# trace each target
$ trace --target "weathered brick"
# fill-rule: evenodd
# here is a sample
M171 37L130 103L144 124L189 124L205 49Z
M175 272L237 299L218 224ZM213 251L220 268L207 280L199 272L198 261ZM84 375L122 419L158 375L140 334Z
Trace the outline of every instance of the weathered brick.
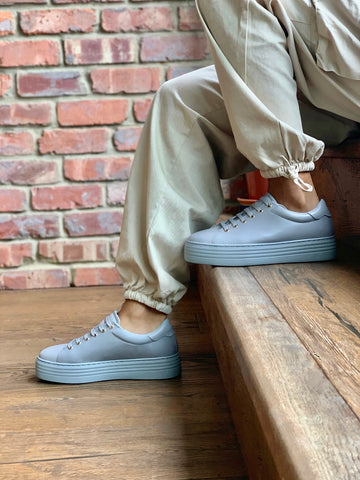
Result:
M75 286L85 286L108 285L121 285L122 281L115 267L81 267L73 269L73 282Z
M82 126L116 124L120 124L125 121L128 115L129 101L124 99L107 99L105 100L89 100L69 102L62 102L57 104L57 113L59 124L62 126Z
M172 66L168 69L166 77L168 81L169 80L175 78L176 78L187 73L189 73L198 69L202 66L198 66L190 65L191 66L183 65L178 66L174 65L176 66Z
M86 9L53 9L51 10L35 10L20 12L20 27L25 34L47 34L92 32L93 28L96 23L96 13L94 10Z
M64 177L73 181L88 181L111 180L128 180L131 164L131 159L127 157L108 157L110 158L69 159L65 159L64 164Z
M2 67L33 66L59 65L60 59L60 44L58 40L19 40L15 41L0 41L0 63Z
M3 186L0 190L0 212L20 212L24 210L26 206L26 194L24 190L20 189L10 188L5 188Z
M81 213L70 213L65 215L65 229L71 237L87 236L116 234L120 232L122 220L122 212L115 210L106 211L102 211Z
M142 131L142 127L120 127L116 132L114 136L114 141L116 149L120 151L135 151Z
M110 9L104 9L102 13L101 20L103 30L109 32L121 32L144 31L169 31L173 30L174 26L172 18L172 11L170 7L144 7L146 8L128 9L130 8Z
M87 89L85 81L81 73L74 71L54 71L52 72L19 72L17 75L17 91L20 96L25 97L31 97L44 96L48 97L52 96L73 95L83 94L87 93Z
M13 13L10 11L0 11L0 36L4 36L8 35L13 34L15 33L14 20Z
M31 104L19 103L17 104L13 103L6 105L0 105L0 125L12 126L29 124L30 125L47 125L51 123L51 105L47 103Z
M101 93L144 93L156 91L160 86L160 81L162 73L162 69L158 67L122 67L118 68L112 68L94 69L91 73L92 88L94 92Z
M135 38L98 38L76 39L65 39L65 60L68 65L86 64L127 63L134 62L136 58L137 47L136 46Z
M0 183L7 184L29 185L49 183L54 183L58 181L57 163L53 161L32 160L28 161L18 160L5 160L0 162Z
M0 73L0 97L5 95L10 89L12 85L12 81L11 76L6 74Z
M107 203L112 206L115 205L124 205L125 203L127 187L127 182L115 182L117 183L112 183L108 185L107 190Z
M145 98L147 99L135 100L134 102L133 109L135 120L138 122L145 122L146 119L150 109L152 103L152 99L150 98Z
M13 290L18 289L27 289L50 288L58 288L70 286L70 277L69 272L65 269L59 268L53 269L44 269L15 271L2 273L0 277L0 288Z
M181 5L178 9L179 26L179 30L183 31L187 31L202 30L202 24L198 14L196 8L192 6L187 6L181 7Z
M67 154L94 153L100 153L106 151L109 138L109 131L106 129L89 129L85 130L81 129L74 129L66 130L56 129L54 130L45 131L39 141L39 145L40 153L44 154L48 153Z
M26 238L30 237L35 238L48 238L57 237L60 235L59 220L58 216L54 215L47 215L45 214L37 215L31 214L33 215L0 215L0 239L4 239L9 240L19 238Z
M98 239L96 240L64 240L44 241L40 241L38 251L40 256L55 262L66 263L88 261L104 261L108 259L108 241L104 239Z
M31 205L34 210L62 210L78 208L89 208L101 206L102 202L101 195L101 187L98 185L67 185L65 186L41 187L34 187L32 190L32 200Z
M6 132L4 133L0 133L0 155L7 156L18 155L22 155L34 153L34 140L30 132Z
M43 4L47 3L47 0L0 0L0 5L7 5L26 4L30 3L33 4Z
M34 260L33 247L30 242L14 243L7 243L3 242L0 246L0 267L17 267L23 264L27 260Z
M187 36L181 35L147 36L143 38L141 44L141 59L143 62L185 60L197 60L206 58L207 52L207 45L205 37L201 34Z

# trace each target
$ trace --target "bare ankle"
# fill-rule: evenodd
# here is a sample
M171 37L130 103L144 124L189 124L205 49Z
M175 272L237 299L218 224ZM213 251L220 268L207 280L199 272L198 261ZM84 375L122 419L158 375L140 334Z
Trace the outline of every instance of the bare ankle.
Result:
M283 205L290 210L300 212L306 212L311 210L317 206L319 199L312 180L310 172L304 172L299 174L299 177L306 183L312 186L313 190L308 192L303 190L297 185L296 185L292 179L281 177L273 178L269 179L269 192L275 199L279 203Z
M149 333L159 327L166 317L163 313L151 308L144 304L131 300L126 300L119 311L119 316L122 328L133 333L144 334Z

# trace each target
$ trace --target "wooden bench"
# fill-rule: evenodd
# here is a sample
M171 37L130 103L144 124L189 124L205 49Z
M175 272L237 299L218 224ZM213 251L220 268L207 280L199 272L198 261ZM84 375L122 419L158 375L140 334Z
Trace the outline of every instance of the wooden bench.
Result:
M269 480L276 479L327 480L360 479L360 265L357 239L360 234L360 161L360 142L352 142L339 149L327 149L314 175L318 192L325 198L333 215L337 236L340 240L338 261L322 263L273 265L244 268L200 266L198 270L200 292L212 335L239 440L248 466L250 478Z

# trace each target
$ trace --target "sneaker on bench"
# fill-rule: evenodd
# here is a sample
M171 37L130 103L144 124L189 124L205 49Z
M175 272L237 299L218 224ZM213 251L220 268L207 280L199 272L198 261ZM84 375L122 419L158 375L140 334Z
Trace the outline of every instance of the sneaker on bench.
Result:
M134 334L122 328L116 310L89 332L81 337L73 340L69 343L49 347L43 350L36 359L36 375L40 379L52 382L73 384L122 379L164 379L176 377L180 374L180 361L175 333L167 319L153 332L146 334Z
M336 245L331 215L324 201L320 201L314 209L306 213L292 212L278 202L268 193L252 205L233 217L210 228L194 233L185 243L185 248L184 252L185 260L191 263L206 264L217 266L245 266L284 263L325 261L334 259L336 254Z

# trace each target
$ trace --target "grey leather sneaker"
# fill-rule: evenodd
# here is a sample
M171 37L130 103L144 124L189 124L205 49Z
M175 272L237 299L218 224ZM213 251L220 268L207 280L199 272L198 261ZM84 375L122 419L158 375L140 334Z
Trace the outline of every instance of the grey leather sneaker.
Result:
M180 361L175 333L167 319L154 331L144 335L131 333L121 327L119 317L115 311L85 335L66 344L52 346L42 350L36 360L36 375L40 379L52 382L77 384L119 379L163 379L175 377L180 374Z
M336 247L333 226L330 213L323 199L313 210L306 213L293 212L281 205L268 193L252 205L230 219L205 230L194 233L185 243L184 259L190 263L207 264L217 266L244 266L283 263L324 261L335 259Z

